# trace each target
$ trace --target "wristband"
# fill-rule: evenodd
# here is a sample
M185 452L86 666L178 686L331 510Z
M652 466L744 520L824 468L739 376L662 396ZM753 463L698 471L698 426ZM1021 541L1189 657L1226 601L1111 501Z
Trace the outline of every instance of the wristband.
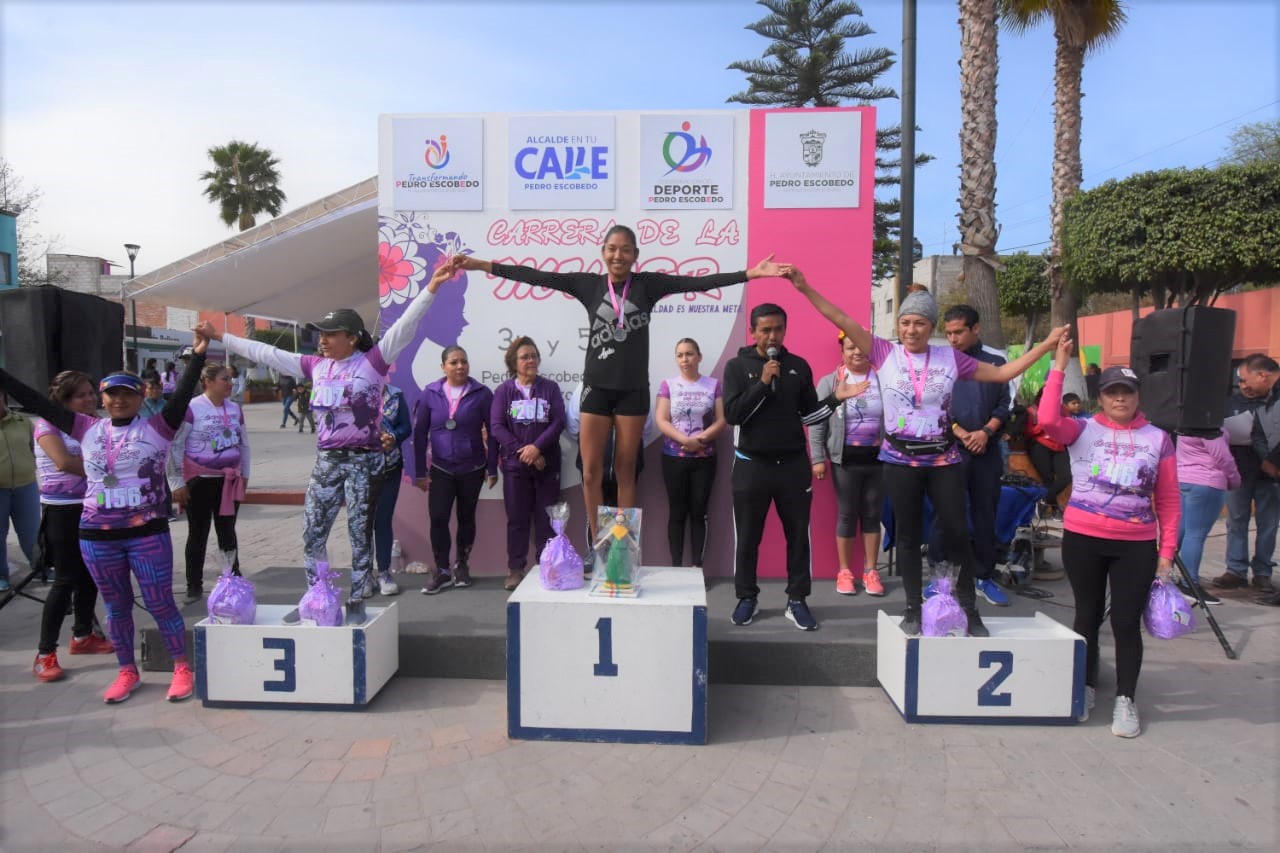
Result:
M994 438L995 433L989 426L985 425L982 428L982 432L986 434L988 438Z

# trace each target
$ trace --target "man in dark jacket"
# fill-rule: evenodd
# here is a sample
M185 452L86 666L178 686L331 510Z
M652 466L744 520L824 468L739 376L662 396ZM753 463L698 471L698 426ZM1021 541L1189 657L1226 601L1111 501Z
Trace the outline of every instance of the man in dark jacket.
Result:
M755 346L744 347L726 366L724 377L724 405L726 420L735 427L735 453L732 482L736 534L735 589L739 601L731 618L735 625L750 625L758 604L757 559L764 525L771 502L775 507L787 541L787 618L802 630L814 630L818 627L805 602L811 590L809 523L812 493L811 476L804 425L826 420L835 408L835 395L819 403L814 387L811 368L805 360L783 349L787 316L781 307L767 302L752 309L750 320Z
M995 606L1009 606L1010 599L994 580L996 553L995 531L1003 467L998 435L1009 418L1011 403L1008 383L985 383L974 380L957 380L954 386L951 405L952 432L962 451L961 467L965 473L971 536L976 562L974 585L977 593ZM970 306L962 304L949 309L943 316L945 334L952 347L977 359L998 366L1005 364L1007 359L984 348L980 338L979 313ZM944 557L941 527L935 519L929 542L930 563L938 562Z

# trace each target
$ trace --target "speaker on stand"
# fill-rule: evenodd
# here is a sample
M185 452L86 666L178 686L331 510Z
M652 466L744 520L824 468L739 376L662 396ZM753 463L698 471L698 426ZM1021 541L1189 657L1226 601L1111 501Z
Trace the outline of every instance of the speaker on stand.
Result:
M1154 311L1134 324L1131 346L1131 366L1140 380L1140 408L1149 421L1171 433L1214 433L1221 428L1225 415L1227 398L1231 385L1231 362L1235 325L1235 311L1201 306Z

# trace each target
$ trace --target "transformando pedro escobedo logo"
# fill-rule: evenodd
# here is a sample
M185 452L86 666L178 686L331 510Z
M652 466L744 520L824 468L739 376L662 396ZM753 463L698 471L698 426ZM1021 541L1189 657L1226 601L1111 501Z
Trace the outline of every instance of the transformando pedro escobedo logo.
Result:
M407 177L395 181L396 189L423 190L441 192L459 192L479 188L480 179L470 177L465 170L455 174L443 173L451 159L447 135L442 134L438 137L427 137L423 143L423 161L430 171L423 176L411 171Z
M523 146L517 151L513 160L513 167L517 175L525 181L524 190L594 190L599 188L599 182L609 180L610 148L593 135L528 135Z
M668 131L662 145L662 157L669 168L663 177L678 173L683 176L697 171L711 161L713 152L704 135L699 134L696 139L691 131L692 123L685 120L680 126L680 131ZM718 184L709 182L705 183L668 183L654 184L648 202L667 204L714 203L723 201L723 195Z
M813 128L799 135L801 160L807 168L801 171L782 171L770 174L768 178L769 186L778 188L835 189L853 187L857 184L856 172L848 170L815 170L822 162L827 134Z

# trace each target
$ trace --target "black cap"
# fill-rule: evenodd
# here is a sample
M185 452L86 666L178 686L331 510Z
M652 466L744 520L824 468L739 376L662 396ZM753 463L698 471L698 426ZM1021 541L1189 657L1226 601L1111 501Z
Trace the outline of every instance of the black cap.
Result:
M362 318L355 309L345 308L331 311L320 320L308 324L308 328L324 332L345 331L353 335L358 335L366 329Z
M1139 380L1135 372L1128 367L1118 366L1113 366L1105 369L1101 374L1098 384L1099 391L1115 385L1122 385L1133 391L1139 391Z
M178 359L185 360L192 358L194 354L194 348L191 346L186 346L179 352Z

